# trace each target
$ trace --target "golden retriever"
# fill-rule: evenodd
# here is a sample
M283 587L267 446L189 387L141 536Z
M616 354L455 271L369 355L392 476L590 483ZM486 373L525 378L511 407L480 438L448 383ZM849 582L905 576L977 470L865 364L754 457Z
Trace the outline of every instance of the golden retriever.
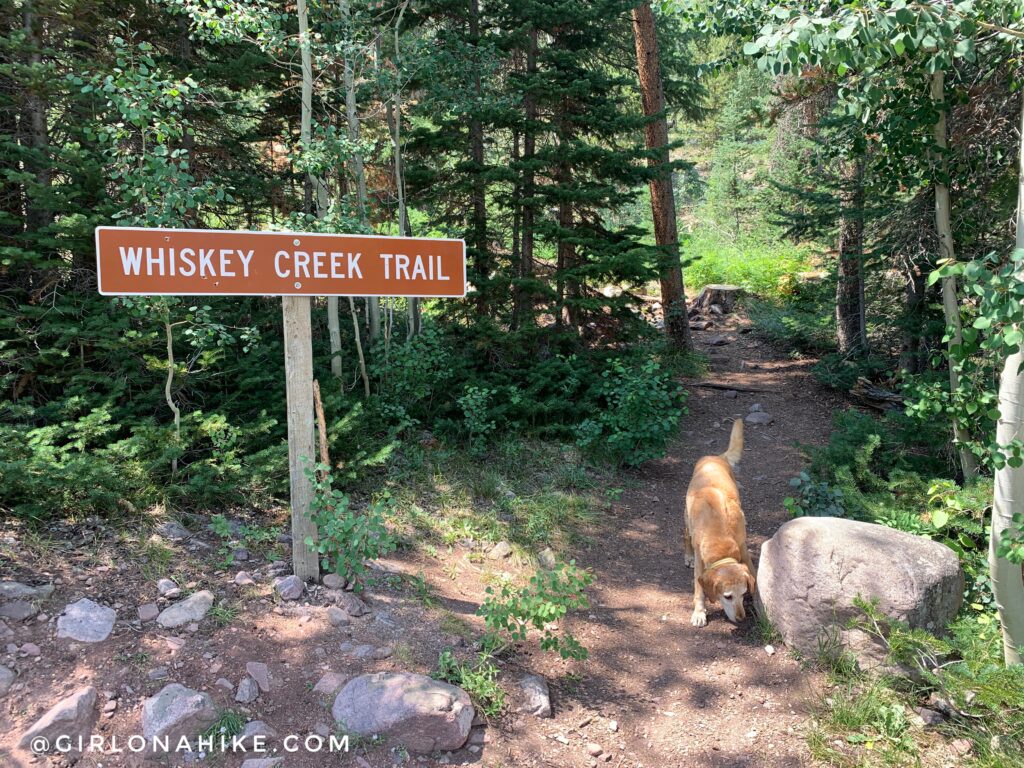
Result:
M690 623L696 627L706 626L705 594L711 601L720 603L730 621L737 622L745 618L744 595L754 594L757 577L746 545L745 522L738 490L732 470L739 462L743 447L743 420L737 419L732 428L728 449L721 455L703 457L697 462L687 491L684 539L684 558L686 565L694 567L694 608Z

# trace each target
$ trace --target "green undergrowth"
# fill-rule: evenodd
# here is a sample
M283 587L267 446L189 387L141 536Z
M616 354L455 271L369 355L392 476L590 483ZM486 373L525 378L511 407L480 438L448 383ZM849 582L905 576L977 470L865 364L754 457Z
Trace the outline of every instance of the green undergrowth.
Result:
M812 268L812 250L807 246L795 244L777 237L757 237L750 235L731 237L711 228L699 230L687 237L683 247L685 263L684 276L687 287L695 291L706 285L720 283L739 285L749 293L766 298L777 298L791 294L796 280L795 276Z

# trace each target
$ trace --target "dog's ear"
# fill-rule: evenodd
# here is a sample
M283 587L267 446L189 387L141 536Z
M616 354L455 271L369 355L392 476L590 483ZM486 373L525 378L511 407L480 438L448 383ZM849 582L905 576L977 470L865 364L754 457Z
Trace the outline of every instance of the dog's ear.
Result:
M707 598L713 602L718 602L719 596L719 582L717 575L714 571L705 571L700 578L700 582Z
M748 594L753 596L756 590L756 579L751 573L748 567L744 565L745 576L747 584Z

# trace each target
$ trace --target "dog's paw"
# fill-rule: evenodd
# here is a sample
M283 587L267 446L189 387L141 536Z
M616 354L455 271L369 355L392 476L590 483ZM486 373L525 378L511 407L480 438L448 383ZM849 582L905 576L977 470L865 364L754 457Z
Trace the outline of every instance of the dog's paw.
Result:
M693 568L694 566L694 559L693 555L684 554L684 564L686 567Z
M691 624L695 627L701 627L706 626L707 622L706 610L694 610L691 617Z

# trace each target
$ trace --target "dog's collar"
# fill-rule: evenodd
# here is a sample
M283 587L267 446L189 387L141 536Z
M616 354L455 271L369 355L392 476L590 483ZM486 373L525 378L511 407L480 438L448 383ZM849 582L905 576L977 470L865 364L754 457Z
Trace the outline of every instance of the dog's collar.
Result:
M704 568L705 571L709 571L724 565L733 564L738 564L738 561L734 558L729 557L718 560Z

